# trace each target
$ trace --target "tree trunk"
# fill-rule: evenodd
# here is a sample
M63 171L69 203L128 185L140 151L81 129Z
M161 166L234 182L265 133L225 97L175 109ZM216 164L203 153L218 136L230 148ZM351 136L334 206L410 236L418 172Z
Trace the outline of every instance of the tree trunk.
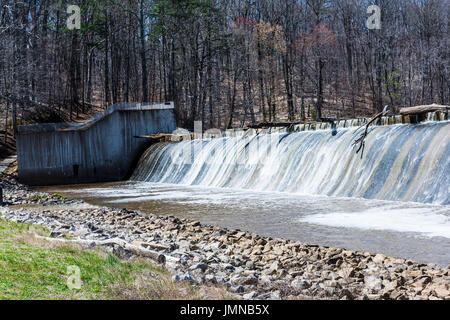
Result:
M149 102L148 93L148 85L147 62L146 56L145 35L145 27L144 22L145 24L144 15L144 1L142 0L140 2L139 23L140 37L141 51L140 49L141 57L142 79L142 83L143 101L145 102Z

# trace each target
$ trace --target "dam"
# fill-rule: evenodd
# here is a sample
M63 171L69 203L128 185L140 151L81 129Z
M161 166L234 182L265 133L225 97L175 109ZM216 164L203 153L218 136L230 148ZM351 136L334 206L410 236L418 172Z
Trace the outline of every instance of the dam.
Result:
M415 125L404 125L375 127L369 136L365 154L362 160L352 149L352 144L355 138L355 129L341 129L336 136L332 136L328 130L258 135L247 134L240 137L231 137L186 141L175 144L156 144L147 151L133 175L132 180L151 182L197 186L246 189L250 190L283 192L344 197L354 197L370 199L407 201L448 205L450 201L450 125L447 121Z
M149 213L182 217L208 224L253 232L267 236L287 238L327 246L373 252L380 252L388 255L447 265L450 259L450 121L428 121L418 124L402 124L371 127L363 156L357 153L352 145L357 136L358 127L340 128L335 136L330 128L311 131L267 133L251 130L215 138L207 138L171 143L163 142L152 145L142 156L130 180L119 183L70 186L50 189L74 198L81 198L95 205L134 209Z

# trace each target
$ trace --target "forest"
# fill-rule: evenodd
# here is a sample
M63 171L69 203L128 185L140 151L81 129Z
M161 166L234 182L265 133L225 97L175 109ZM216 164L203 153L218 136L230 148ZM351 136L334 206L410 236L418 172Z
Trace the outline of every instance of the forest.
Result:
M380 112L386 104L396 108L433 103L448 105L450 96L449 71L449 2L445 0L330 0L79 0L0 0L0 118L4 123L0 126L3 132L14 132L19 124L37 122L78 121L81 116L120 102L175 102L178 125L190 129L196 121L202 121L204 129L242 127L262 122L318 120L325 117L342 118L365 116ZM381 29L372 29L367 27L371 4L381 8ZM67 9L71 5L80 6L81 27L71 30L67 21L71 14Z

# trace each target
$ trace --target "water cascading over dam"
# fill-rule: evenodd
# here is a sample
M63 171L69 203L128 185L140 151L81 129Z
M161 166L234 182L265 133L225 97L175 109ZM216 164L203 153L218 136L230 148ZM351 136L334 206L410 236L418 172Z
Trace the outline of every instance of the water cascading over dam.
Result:
M372 127L367 138L363 156L357 155L352 144L357 137L356 128L340 129L336 136L332 136L330 130L309 131L293 133L254 134L250 131L241 136L156 144L149 148L142 158L132 177L132 180L160 183L283 192L331 196L429 203L443 205L450 205L450 122L430 122L417 125L400 125Z

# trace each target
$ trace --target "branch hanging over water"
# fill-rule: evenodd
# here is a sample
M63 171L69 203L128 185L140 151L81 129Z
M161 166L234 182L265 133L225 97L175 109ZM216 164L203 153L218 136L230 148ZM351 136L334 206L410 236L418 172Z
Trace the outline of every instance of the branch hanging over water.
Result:
M361 160L363 157L365 146L365 139L366 139L369 132L369 127L377 120L385 116L389 113L389 106L386 106L383 111L375 116L366 124L360 127L356 130L355 134L361 129L365 127L364 131L361 135L352 145L353 147L359 144L359 147L355 154L359 154L360 151L361 153Z

